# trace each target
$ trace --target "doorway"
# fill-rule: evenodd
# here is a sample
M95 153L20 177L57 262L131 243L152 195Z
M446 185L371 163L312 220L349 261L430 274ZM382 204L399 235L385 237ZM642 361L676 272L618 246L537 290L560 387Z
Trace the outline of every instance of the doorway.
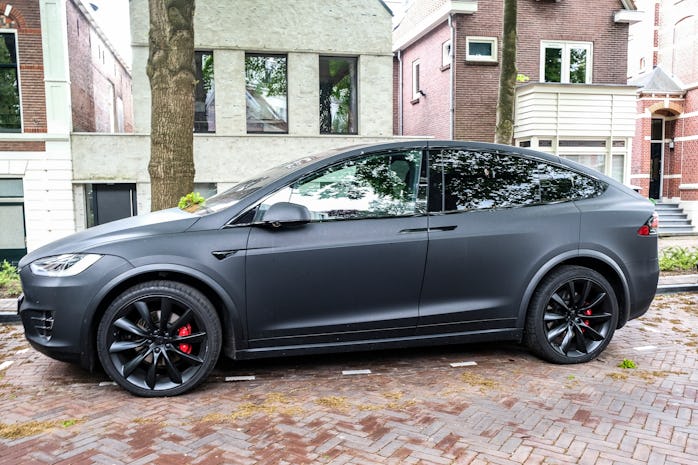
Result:
M137 215L136 184L91 184L86 186L86 191L87 227L95 226L120 219Z
M649 197L657 200L661 200L662 193L663 163L664 128L664 120L660 118L653 118L651 122L650 159L651 157L650 173Z

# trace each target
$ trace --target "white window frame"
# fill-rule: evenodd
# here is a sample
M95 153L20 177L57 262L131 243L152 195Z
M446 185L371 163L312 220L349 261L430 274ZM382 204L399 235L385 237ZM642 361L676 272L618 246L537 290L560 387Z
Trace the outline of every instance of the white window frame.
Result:
M420 79L420 70L421 68L419 59L417 59L412 62L412 96L413 100L418 100L421 94Z
M586 49L587 63L586 69L585 84L592 84L593 58L593 44L590 42L564 41L541 41L540 54L540 82L545 82L545 53L546 49L551 48L562 49L561 78L560 83L570 83L570 50L574 48Z
M498 42L497 37L473 36L466 36L466 61L487 62L498 62ZM470 43L487 43L491 45L492 54L488 56L482 55L470 55Z
M450 39L442 43L442 67L444 68L451 65L452 61L452 43Z

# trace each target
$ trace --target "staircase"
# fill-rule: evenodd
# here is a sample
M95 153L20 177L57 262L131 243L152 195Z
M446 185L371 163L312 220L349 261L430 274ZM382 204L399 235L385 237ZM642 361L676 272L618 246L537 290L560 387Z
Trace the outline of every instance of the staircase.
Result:
M693 235L697 234L690 220L677 203L658 202L654 207L659 217L659 225L658 234L661 236L672 236Z

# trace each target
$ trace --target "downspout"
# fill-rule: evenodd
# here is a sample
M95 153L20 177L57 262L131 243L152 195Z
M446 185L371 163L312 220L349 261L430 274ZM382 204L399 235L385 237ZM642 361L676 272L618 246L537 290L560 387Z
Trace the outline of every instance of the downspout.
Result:
M455 94L454 90L455 72L455 68L456 62L455 58L456 38L455 26L453 24L453 13L450 13L448 19L448 25L450 29L450 38L451 42L450 53L449 85L449 139L454 140L455 124Z
M403 110L402 112L403 104L403 65L401 57L401 50L397 50L397 58L399 63L398 90L398 135L403 135Z

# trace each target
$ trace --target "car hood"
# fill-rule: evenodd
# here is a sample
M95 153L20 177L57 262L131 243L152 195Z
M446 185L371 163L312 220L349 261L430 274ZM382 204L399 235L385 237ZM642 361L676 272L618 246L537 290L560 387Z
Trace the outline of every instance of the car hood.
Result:
M19 264L20 268L42 257L71 253L88 252L95 247L116 241L128 239L181 232L189 228L200 218L177 208L171 208L111 222L75 233L36 249L21 259Z

